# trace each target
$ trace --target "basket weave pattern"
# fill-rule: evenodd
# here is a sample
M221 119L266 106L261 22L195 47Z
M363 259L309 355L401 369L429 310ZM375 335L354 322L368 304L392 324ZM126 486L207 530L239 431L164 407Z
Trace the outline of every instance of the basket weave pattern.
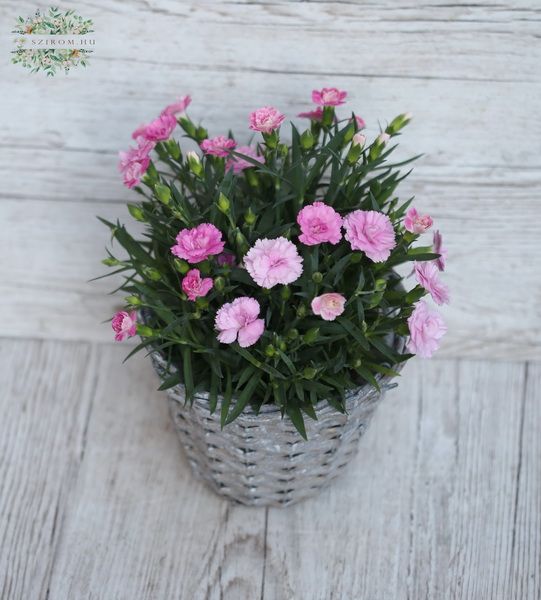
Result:
M240 416L222 430L220 424L220 399L215 413L211 415L208 406L208 394L197 394L191 406L185 404L184 386L178 385L168 390L170 411L180 440L195 475L204 480L216 492L244 505L257 506L287 506L314 495L338 475L357 452L359 439L367 427L384 390L389 387L387 378L381 378L381 394L370 386L364 386L346 395L347 414L342 414L323 402L316 409L318 420L305 419L308 441L303 440L289 419L282 419L279 409L274 405L263 405L258 416L248 405ZM152 363L162 379L169 375L165 361L158 354L152 354Z

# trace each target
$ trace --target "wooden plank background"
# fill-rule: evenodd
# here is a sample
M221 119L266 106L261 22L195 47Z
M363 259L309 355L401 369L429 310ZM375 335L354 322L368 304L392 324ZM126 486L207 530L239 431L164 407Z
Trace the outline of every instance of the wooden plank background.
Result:
M189 91L194 99L190 114L206 123L212 134L224 133L232 125L240 142L248 139L247 114L255 107L272 102L291 117L309 106L311 89L333 84L349 91L349 105L366 118L369 135L377 134L378 124L405 110L416 116L403 139L403 154L426 153L403 188L403 197L413 192L421 209L431 212L444 233L450 253L447 279L452 291L452 305L444 310L450 329L442 352L446 356L528 359L541 357L541 285L539 253L541 122L538 117L541 86L541 8L536 1L465 4L436 1L427 6L411 2L205 2L97 0L75 2L69 5L94 21L98 45L89 68L48 79L8 63L10 36L2 37L0 148L0 217L5 229L0 239L2 262L0 301L5 335L80 340L109 341L109 326L101 324L120 301L106 296L111 280L90 285L87 280L103 272L100 263L108 232L93 218L97 214L131 221L123 203L134 195L122 187L116 168L116 152L128 145L133 127L151 118L170 100ZM6 28L18 14L32 14L33 2L4 0L0 6L0 19Z

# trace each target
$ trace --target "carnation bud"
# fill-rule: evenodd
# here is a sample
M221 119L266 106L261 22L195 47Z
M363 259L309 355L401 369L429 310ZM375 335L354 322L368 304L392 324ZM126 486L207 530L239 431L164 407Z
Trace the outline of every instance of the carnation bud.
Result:
M219 276L214 279L214 287L217 291L222 292L225 287L225 280L223 277Z
M121 263L116 258L112 257L108 257L108 258L102 260L101 262L106 266L110 266L110 267L119 265Z
M155 193L157 197L163 204L168 205L170 201L171 197L171 191L169 187L161 183L157 183L154 189Z
M352 140L352 144L353 146L357 146L364 147L364 146L366 142L366 136L361 133L357 133L353 136Z
M400 115L394 118L389 125L386 130L387 134L393 135L397 133L411 121L412 117L412 113L408 112Z
M194 311L194 313L192 313L192 318L196 320L198 320L200 319L202 315L201 311L197 309L197 310Z
M313 379L316 375L317 374L317 370L313 367L306 367L303 371L303 376L304 378L309 380Z
M350 165L354 165L359 159L361 155L362 151L362 147L358 144L354 145L352 143L349 150L346 158L348 162Z
M316 283L321 283L323 279L323 276L321 272L317 271L315 272L314 272L312 276L312 280Z
M235 238L237 247L240 253L240 254L244 254L248 251L249 247L249 245L246 238L243 234L239 229L237 229Z
M283 158L285 158L287 157L289 152L289 147L286 145L288 144L279 144L278 149Z
M128 204L128 210L131 216L138 221L143 222L146 220L143 212L139 206L129 203Z
M356 358L353 363L353 366L357 368L358 368L362 366L362 359L360 358Z
M257 187L259 184L258 178L256 173L255 173L254 169L246 169L244 172L247 181L249 185L253 187Z
M230 202L228 198L222 193L220 191L220 193L217 204L220 211L225 214L228 214L230 210Z
M375 282L375 288L378 292L381 291L385 290L387 283L385 279L377 279Z
M207 298L202 297L198 297L197 299L196 297L196 306L199 308L204 309L208 308L209 304L209 302Z
M196 137L199 142L201 142L208 137L208 133L206 129L205 128L201 126L197 128L196 133Z
M283 352L285 352L287 348L287 345L285 341L281 340L278 343L278 345L279 349Z
M370 158L375 159L379 157L383 149L390 139L390 135L386 132L380 134L376 139L373 144L370 150Z
M319 327L315 327L310 329L305 333L303 337L303 341L308 344L310 344L314 342L318 339L319 335Z
M137 333L142 337L151 337L154 335L154 331L149 327L145 325L137 323L136 327Z
M244 216L245 223L248 225L252 225L256 222L257 218L257 217L250 206L248 210L248 211Z
M190 137L194 138L196 137L197 129L193 122L187 117L183 116L178 119L179 124Z
M292 340L293 340L297 339L299 335L299 331L297 329L293 328L288 333L288 338Z
M348 127L344 135L344 144L346 144L350 141L351 141L354 136L355 132L355 128L352 122Z
M306 150L310 149L314 144L314 137L311 131L310 130L306 130L301 134L300 139L301 147Z
M131 295L125 298L126 305L127 304L131 306L140 306L142 303L140 299L136 296Z
M306 314L306 306L303 304L301 304L297 309L297 315L299 318L303 318Z
M147 277L153 281L158 281L161 279L161 275L159 271L156 269L149 267L145 267L144 269L143 267L143 272Z
M185 261L177 258L175 258L173 262L174 262L175 269L182 274L186 274L190 269L190 268L189 264Z
M270 344L266 346L265 351L266 356L271 357L273 357L276 353L276 351L273 345L271 344Z
M334 119L335 111L333 106L324 106L323 109L322 125L326 127L330 127L333 123Z
M170 155L174 160L178 160L181 156L181 150L177 141L173 139L168 139L165 143L167 150Z
M279 138L277 129L273 131L268 133L262 133L262 135L267 146L267 147L272 149L277 148Z
M192 151L189 151L186 156L190 170L197 176L201 175L203 171L203 167L201 163L200 159L196 152Z
M290 286L284 285L281 289L281 296L283 300L288 300L291 296L291 291L289 287Z

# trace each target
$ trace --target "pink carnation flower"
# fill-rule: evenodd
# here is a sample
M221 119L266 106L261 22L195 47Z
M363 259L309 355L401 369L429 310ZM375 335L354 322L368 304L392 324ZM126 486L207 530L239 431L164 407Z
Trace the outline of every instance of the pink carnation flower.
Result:
M182 97L176 102L169 105L165 107L161 114L174 115L172 116L185 112L186 108L190 105L191 101L191 97L188 95Z
M434 261L440 271L444 271L447 257L448 253L447 249L443 247L442 242L442 236L439 230L435 230L433 238L433 249L435 253L440 254L440 257Z
M353 250L360 250L364 252L368 258L375 262L382 262L388 259L390 252L396 245L394 229L388 216L376 211L355 210L344 218L344 226L346 230L345 238L349 241Z
M297 220L302 232L298 239L304 244L309 245L316 245L325 242L336 244L341 240L342 236L341 230L342 222L341 216L331 207L321 202L317 201L310 205L305 206L297 215Z
M416 209L412 207L407 211L406 216L404 220L404 226L407 231L416 234L421 234L423 233L432 226L433 222L432 218L428 215L420 215Z
M229 151L236 147L236 143L233 139L227 138L224 136L217 136L217 137L206 139L200 144L201 149L206 153L204 154L212 155L224 158L229 155Z
M324 88L320 90L314 90L312 93L312 101L316 104L322 106L338 106L344 104L347 93L346 91L341 91L336 88Z
M409 351L423 358L430 358L435 351L439 348L439 341L448 330L441 316L435 311L431 311L428 306L424 301L419 301L415 306L414 311L408 319L408 324L410 335L411 336L407 346Z
M140 182L140 180L147 170L150 162L149 153L154 148L154 143L140 139L137 148L131 148L127 151L119 152L119 162L118 167L123 176L124 185L131 189Z
M424 289L428 291L435 302L439 305L441 305L449 302L449 289L439 278L439 271L435 261L414 262L414 270L417 281Z
M278 284L290 284L299 278L302 272L302 259L299 255L294 244L282 236L275 239L260 239L256 241L254 246L249 250L244 259L244 264L248 272L257 284L265 288L271 288Z
M120 311L113 316L111 324L112 328L115 332L115 341L124 341L127 337L132 337L136 335L136 326L137 318L136 311L127 312L125 311Z
M281 114L275 107L267 106L253 111L249 116L249 126L252 130L265 133L270 133L279 127L285 119L285 115Z
M182 281L182 289L190 301L195 301L197 297L203 297L213 288L213 282L212 278L201 278L201 272L197 269L191 269L186 274Z
M226 162L226 171L232 168L235 174L238 174L244 170L255 166L255 165L240 157L234 156L230 156ZM240 146L235 150L239 153L250 157L262 164L265 162L264 157L258 155L254 149L248 146Z
M163 113L149 124L141 126L132 133L132 138L138 140L141 138L148 141L155 142L168 139L178 123L176 119L172 114Z
M323 117L323 109L320 105L313 110L312 111L302 112L298 114L298 117L312 119L310 120L318 121L322 121Z
M171 249L172 254L191 263L198 263L206 259L210 256L220 254L224 248L224 244L221 233L214 225L207 223L203 223L192 229L184 229L180 231L176 238L176 244Z
M355 116L356 124L357 122L358 129L362 130L362 129L366 128L366 124L364 120L364 119L359 116Z
M311 307L314 314L321 316L321 318L327 321L332 321L343 313L345 308L346 299L342 294L332 292L323 294L314 298L311 303Z
M263 333L264 329L264 319L258 318L260 311L260 306L257 300L247 297L239 297L232 302L223 305L217 312L215 320L215 326L219 333L217 337L220 342L225 343L232 343L237 340L240 346L244 348L252 345L256 343Z

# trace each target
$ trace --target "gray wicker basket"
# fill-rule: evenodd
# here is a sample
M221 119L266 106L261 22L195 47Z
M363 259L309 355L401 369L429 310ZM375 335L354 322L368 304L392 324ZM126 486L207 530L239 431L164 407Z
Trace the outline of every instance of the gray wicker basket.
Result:
M365 430L385 390L394 386L387 377L380 377L381 394L370 386L364 386L346 395L347 414L342 414L323 402L316 408L317 421L306 419L307 441L303 440L289 419L282 419L279 409L274 405L264 405L258 415L248 406L238 418L222 430L220 426L220 398L216 413L210 414L207 394L197 394L191 406L185 404L184 386L178 385L168 390L170 410L177 432L195 475L204 480L217 493L245 505L256 506L287 506L314 495L338 475L357 452L359 439ZM163 357L155 353L151 357L155 369L162 380L171 374Z

